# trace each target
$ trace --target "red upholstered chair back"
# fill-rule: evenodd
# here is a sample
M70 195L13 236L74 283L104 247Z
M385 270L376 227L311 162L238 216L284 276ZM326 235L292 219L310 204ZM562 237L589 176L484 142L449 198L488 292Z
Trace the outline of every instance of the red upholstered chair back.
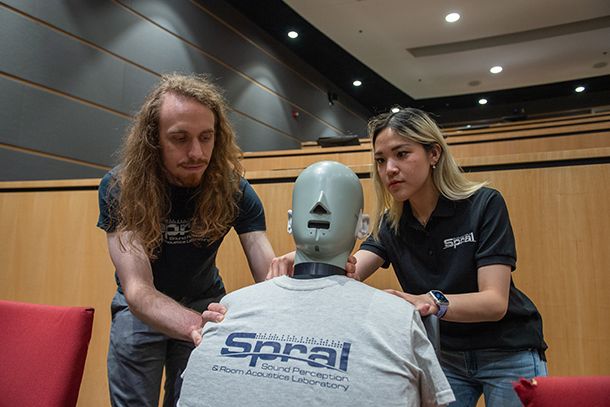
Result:
M8 406L31 407L72 407L76 405L92 330L94 309L79 307L65 307L0 301L0 407Z
M513 387L525 407L605 407L610 406L610 376L556 376L554 377L536 377L530 381L522 378L517 382L513 382Z

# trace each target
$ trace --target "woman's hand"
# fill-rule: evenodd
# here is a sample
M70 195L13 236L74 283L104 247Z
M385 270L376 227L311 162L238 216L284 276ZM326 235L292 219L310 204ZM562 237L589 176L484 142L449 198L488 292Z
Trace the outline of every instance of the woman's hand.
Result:
M357 260L355 256L351 255L350 255L348 259L348 263L346 265L347 277L360 281L360 278L356 272L356 266Z
M479 291L467 293L445 295L451 304L441 319L447 321L468 323L497 321L503 318L507 311L511 278L511 267L507 265L496 264L482 267L478 269L478 281ZM414 305L422 316L438 313L439 308L429 294L413 295L393 290L385 291L402 298Z
M392 289L388 289L384 291L387 292L403 299L410 303L415 307L422 317L425 316L438 313L439 307L434 302L428 294L416 295L409 294Z

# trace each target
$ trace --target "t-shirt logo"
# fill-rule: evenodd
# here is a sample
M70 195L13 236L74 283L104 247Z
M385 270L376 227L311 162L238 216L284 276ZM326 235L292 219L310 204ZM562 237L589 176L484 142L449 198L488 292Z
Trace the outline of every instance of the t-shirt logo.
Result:
M190 232L191 228L190 220L171 220L169 219L161 225L164 239L164 243L169 244L187 244L191 243L191 236Z
M252 377L270 379L289 386L298 386L305 385L343 392L347 392L350 387L350 376L348 372L348 362L352 343L333 340L311 338L294 335L285 335L243 332L234 332L228 335L217 356L222 358L237 359L245 359L243 363L236 360L228 361L224 364L214 364L211 368L212 373L232 375L233 379L242 377L247 379Z
M263 335L254 333L234 332L229 335L225 342L226 347L222 348L220 352L221 356L236 358L250 358L249 367L255 367L259 359L265 361L278 360L284 362L291 360L304 363L312 367L329 369L347 372L349 355L352 343L332 341L323 341L299 338L295 336L282 338L274 334L269 340Z
M445 246L444 245L444 249L453 248L455 249L458 246L464 243L467 243L476 242L473 231L462 236L453 238L446 239L443 241Z

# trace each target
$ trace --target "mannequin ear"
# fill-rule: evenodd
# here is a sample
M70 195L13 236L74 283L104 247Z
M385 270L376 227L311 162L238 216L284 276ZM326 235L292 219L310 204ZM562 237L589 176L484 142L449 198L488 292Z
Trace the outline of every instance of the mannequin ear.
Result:
M287 213L288 218L287 225L287 232L290 234L292 234L292 210L288 210Z
M359 216L357 224L356 233L357 238L361 239L365 238L368 232L370 224L370 216L366 214L362 214L362 210L361 209Z

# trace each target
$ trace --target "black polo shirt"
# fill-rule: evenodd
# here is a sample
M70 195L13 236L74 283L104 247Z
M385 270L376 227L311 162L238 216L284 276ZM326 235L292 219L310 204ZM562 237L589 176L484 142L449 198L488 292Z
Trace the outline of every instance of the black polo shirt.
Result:
M422 294L432 289L438 289L447 294L478 292L477 272L480 267L496 264L509 265L513 271L516 266L516 253L514 237L506 205L499 191L483 187L467 200L451 201L441 196L425 228L413 217L409 201L404 202L403 214L400 220L398 235L394 234L384 217L377 243L371 235L359 248L373 252L385 260L384 269L392 264L403 291L414 294ZM547 349L543 338L541 316L530 299L515 287L511 278L508 310L503 319L497 322L469 323L460 323L441 321L441 346L448 350L504 349Z

